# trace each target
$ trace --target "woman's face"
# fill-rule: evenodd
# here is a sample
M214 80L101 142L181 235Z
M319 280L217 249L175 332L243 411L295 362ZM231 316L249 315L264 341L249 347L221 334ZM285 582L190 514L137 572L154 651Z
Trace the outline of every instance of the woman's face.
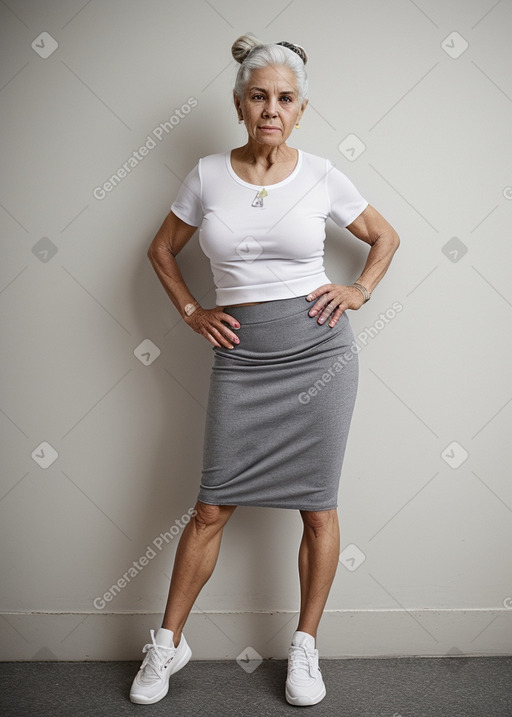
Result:
M307 105L307 100L300 106L299 101L299 95L295 73L288 67L281 65L273 65L253 70L246 85L242 101L235 94L234 99L239 118L243 118L250 138L261 144L276 146L286 141L292 131L294 126L300 119Z

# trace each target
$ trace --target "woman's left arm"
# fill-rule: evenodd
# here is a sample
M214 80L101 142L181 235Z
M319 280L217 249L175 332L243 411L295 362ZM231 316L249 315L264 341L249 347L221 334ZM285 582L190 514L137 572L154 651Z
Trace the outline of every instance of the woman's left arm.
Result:
M364 211L350 224L346 228L359 239L371 246L366 263L360 276L356 281L364 286L371 293L384 276L400 243L398 234L385 218L372 206L368 205ZM308 301L317 300L309 312L310 316L318 316L318 322L323 323L330 317L329 326L333 327L346 309L359 309L364 302L363 294L358 288L351 286L328 284L320 287L308 295Z

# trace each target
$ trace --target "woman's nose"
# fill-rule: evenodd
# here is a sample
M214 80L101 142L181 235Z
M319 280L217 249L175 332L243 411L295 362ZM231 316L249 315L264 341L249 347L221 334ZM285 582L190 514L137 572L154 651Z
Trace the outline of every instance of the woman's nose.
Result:
M265 105L265 107L264 112L269 115L274 117L277 113L276 105L276 101L273 99L269 99Z

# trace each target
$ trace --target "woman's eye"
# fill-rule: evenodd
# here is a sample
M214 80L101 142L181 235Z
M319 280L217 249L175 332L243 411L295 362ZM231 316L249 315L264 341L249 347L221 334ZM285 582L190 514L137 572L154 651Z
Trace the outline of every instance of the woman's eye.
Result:
M284 96L280 98L281 100L286 102L287 103L292 102L292 98L288 96ZM258 94L252 96L252 100L257 100L264 99L264 96L260 94Z

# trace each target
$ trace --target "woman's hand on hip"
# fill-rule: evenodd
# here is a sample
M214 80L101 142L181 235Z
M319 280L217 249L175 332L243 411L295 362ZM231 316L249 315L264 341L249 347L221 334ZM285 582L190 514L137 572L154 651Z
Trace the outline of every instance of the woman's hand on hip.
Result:
M361 291L355 287L342 285L327 284L321 286L312 292L306 297L308 301L316 301L309 311L310 316L318 316L317 322L322 324L328 320L328 324L331 328L334 327L346 309L358 310L363 304L364 300Z
M223 312L223 307L216 307L212 309L205 309L199 306L191 315L183 318L187 324L195 331L206 338L213 346L218 347L233 348L235 344L239 344L239 339L230 327L237 329L241 327L239 323L233 316Z

